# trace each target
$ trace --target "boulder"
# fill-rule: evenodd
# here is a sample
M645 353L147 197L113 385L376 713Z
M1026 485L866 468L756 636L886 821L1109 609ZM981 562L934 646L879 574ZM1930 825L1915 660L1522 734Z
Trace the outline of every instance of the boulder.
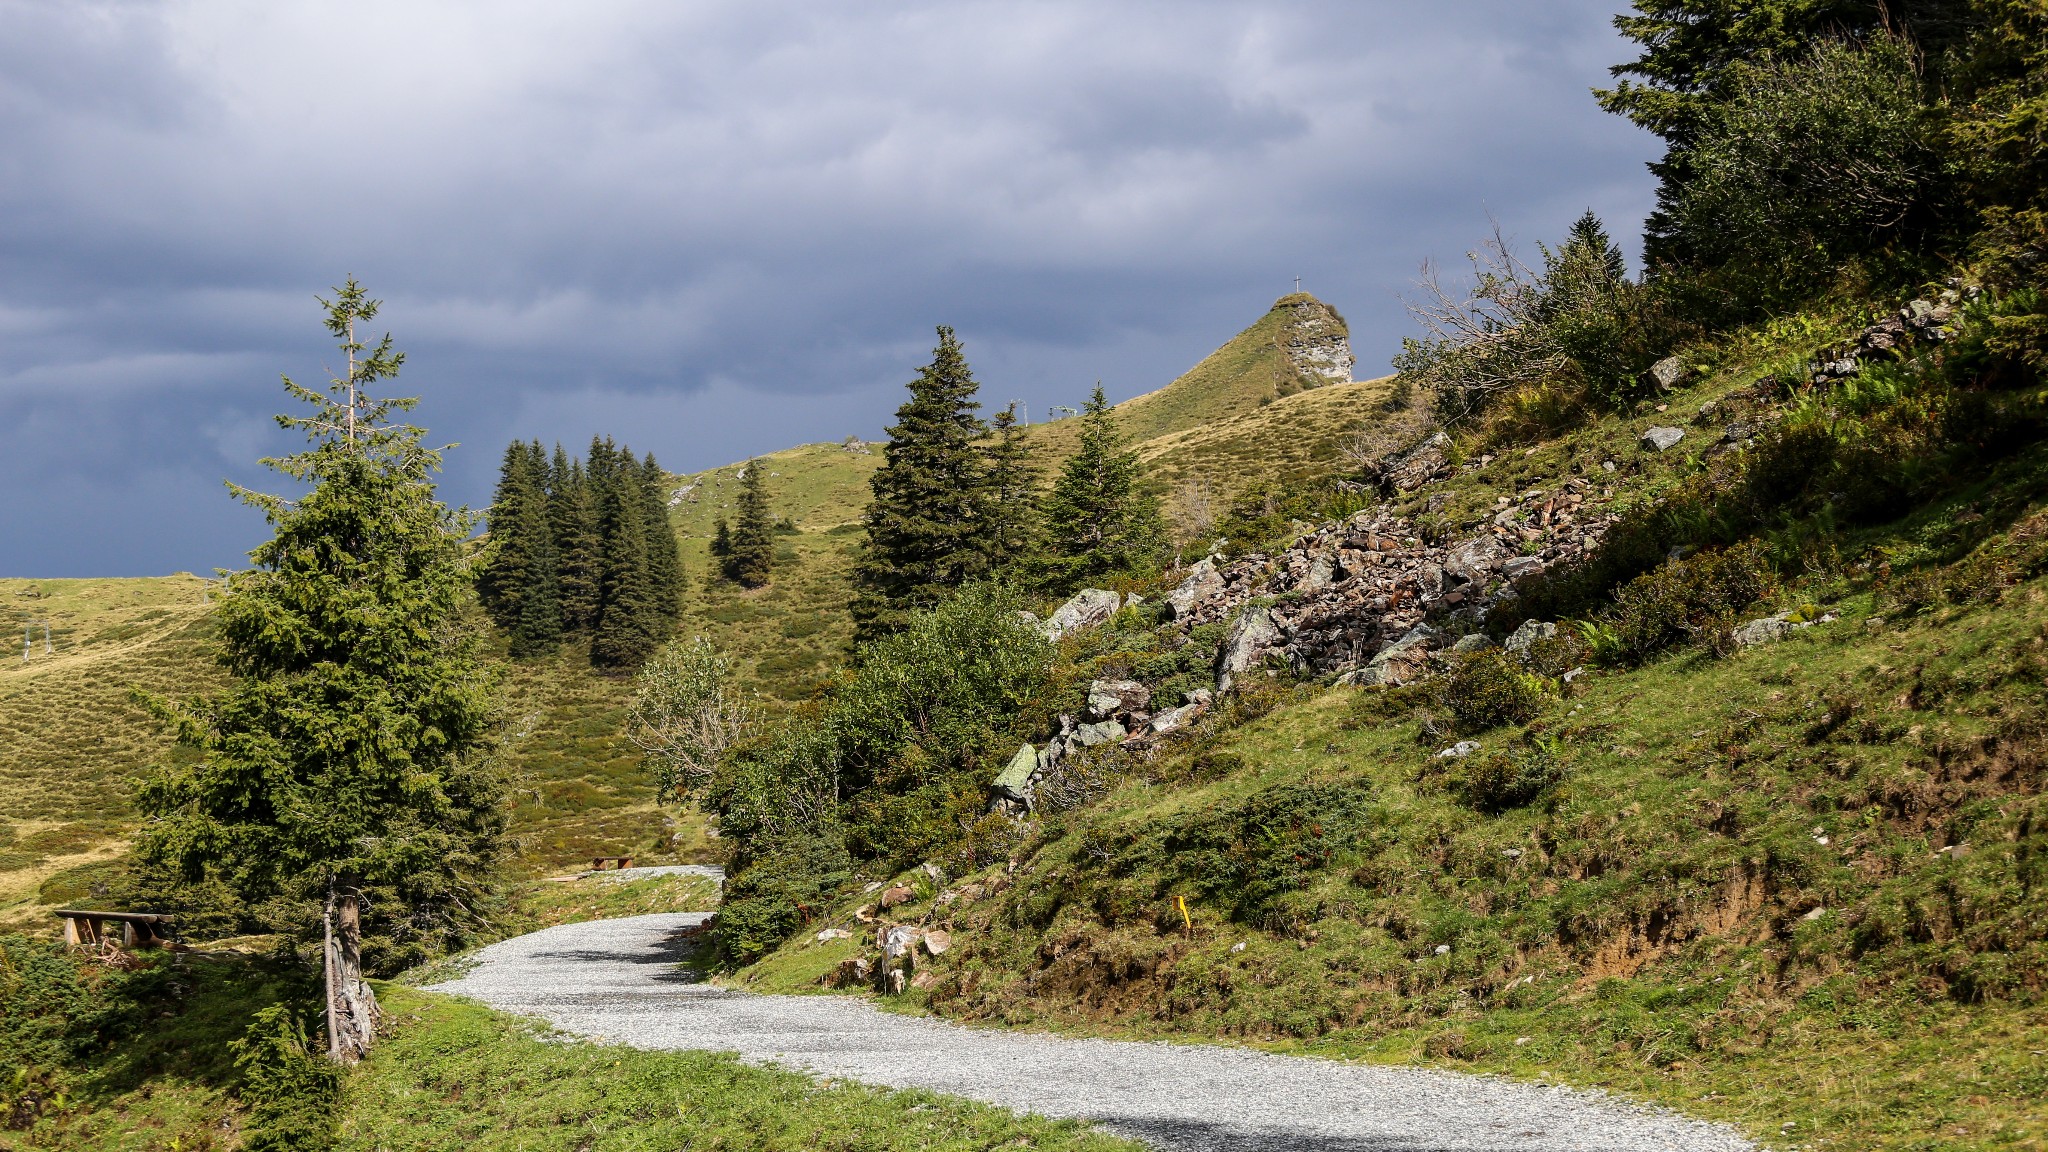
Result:
M1222 595L1228 585L1213 559L1205 558L1194 565L1176 588L1167 594L1167 601L1175 620L1185 619L1198 604Z
M933 956L941 955L950 949L951 942L949 933L940 929L929 929L923 933L922 943L927 953Z
M883 890L878 902L881 909L888 909L909 903L915 899L915 891L907 886L899 885Z
M1483 583L1511 554L1510 550L1491 534L1458 542L1446 551L1442 566L1444 573L1462 583Z
M1048 638L1055 641L1074 632L1100 624L1114 614L1121 605L1121 599L1116 592L1099 589L1082 589L1061 606L1044 625L1044 631Z
M887 979L888 989L891 995L899 995L903 993L909 981L908 975L901 969L890 970Z
M1457 654L1463 654L1485 650L1495 646L1493 640L1484 633L1472 633L1462 637L1450 647L1450 652Z
M1282 646L1283 637L1268 608L1259 608L1240 615L1219 655L1218 678L1218 692L1227 692L1234 684L1236 677L1259 665L1266 655Z
M915 947L923 933L914 925L893 925L880 930L878 942L886 959L893 959L911 952Z
M1032 800L1031 780L1039 765L1039 755L1032 745L1024 744L992 783L991 789L997 796L1029 805Z
M1381 650L1362 671L1353 678L1354 683L1366 685L1396 686L1410 683L1427 675L1430 651L1442 634L1427 624L1418 624L1398 640Z
M846 939L850 938L852 934L847 930L835 928L827 928L815 934L815 940L820 943L828 942L833 940Z
M855 956L843 960L826 978L825 982L842 987L852 987L867 983L873 973L873 962L868 956Z
M1466 758L1479 750L1480 746L1477 742L1466 740L1457 743L1434 754L1434 758L1438 759L1453 760Z
M914 989L921 990L929 988L936 980L935 974L929 971L921 971L909 980L909 986Z
M1825 622L1833 619L1833 615L1823 616L1820 621L1800 619L1797 610L1787 610L1768 617L1749 621L1737 626L1733 631L1733 638L1738 646L1746 647L1778 641L1796 630L1807 628L1818 622Z
M1501 569L1505 580L1514 581L1541 572L1547 564L1540 556L1517 556L1506 561Z
M1379 468L1380 478L1385 485L1397 492L1409 492L1420 488L1449 470L1448 450L1450 446L1450 438L1440 430L1416 447L1384 461Z
M1649 429L1642 434L1639 441L1640 445L1647 450L1659 452L1667 451L1679 443L1685 436L1684 430L1670 426L1657 426Z
M1650 381L1660 390L1668 391L1684 381L1689 372L1688 367L1680 357L1673 355L1657 361L1648 371Z
M1527 620L1512 633L1503 645L1507 651L1516 655L1525 655L1536 642L1552 638L1556 635L1557 627L1555 623Z
M1161 712L1153 717L1147 727L1150 733L1157 735L1180 729L1199 716L1205 708L1204 704L1191 703Z
M1130 680L1098 680L1091 682L1087 698L1086 713L1091 720L1105 720L1147 708L1151 699L1151 690L1141 683Z
M1072 737L1074 743L1082 747L1092 747L1102 744L1122 741L1129 734L1123 725L1113 720L1107 720L1102 722L1079 725L1074 731Z

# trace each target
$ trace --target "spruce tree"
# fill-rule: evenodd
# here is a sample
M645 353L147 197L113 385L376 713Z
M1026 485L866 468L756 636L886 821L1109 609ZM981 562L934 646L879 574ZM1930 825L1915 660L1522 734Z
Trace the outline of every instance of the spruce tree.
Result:
M1099 382L1084 410L1079 450L1067 462L1044 507L1048 539L1043 569L1049 588L1066 592L1107 575L1141 568L1156 557L1162 538L1156 499L1139 487L1138 455L1125 445Z
M710 554L715 558L723 561L731 555L732 545L732 535L729 523L724 516L716 518L713 536L710 545ZM724 572L724 566L721 562L720 571Z
M911 397L899 410L884 451L885 461L871 478L872 499L865 518L866 548L854 571L856 643L865 643L900 628L911 611L935 604L964 582L987 572L987 551L980 537L986 525L985 475L977 443L987 429L975 415L977 385L951 328L940 326L933 359L908 386Z
M619 454L608 441L593 443L590 475L604 478L598 486L601 563L598 618L593 632L590 661L596 667L623 671L637 668L661 644L660 613L647 550L648 536L638 472L629 457Z
M511 628L510 655L518 659L552 653L559 643L563 626L557 557L544 482L548 472L548 461L537 439L526 446L523 478L527 491L515 530L526 551L526 583L519 596L518 615Z
M669 519L666 498L667 476L649 452L639 466L643 514L645 518L651 589L658 609L663 637L680 616L684 589L684 574L675 533Z
M313 411L277 417L282 426L306 433L310 449L264 462L307 490L288 498L229 486L240 499L264 512L275 535L250 554L254 568L233 574L217 610L220 661L231 679L214 695L183 703L154 699L151 706L198 755L153 769L139 789L144 857L194 880L220 879L246 902L323 942L329 1055L351 1063L367 1052L375 1036L377 1004L363 976L363 932L432 930L433 925L459 923L494 860L502 830L501 793L488 767L489 676L461 619L469 580L465 541L472 523L437 500L433 480L440 455L422 445L423 430L388 419L415 402L369 394L404 362L388 335L372 349L358 337L357 326L374 318L378 307L352 278L323 306L348 366L323 392L285 380L286 391Z
M1017 571L1033 562L1041 534L1038 503L1039 469L1020 425L1014 403L991 419L991 438L984 450L988 505L987 526L983 534L990 572Z
M773 525L770 519L765 482L765 467L759 459L747 461L743 469L737 521L730 532L724 569L727 578L751 589L765 586L769 581L773 563Z
M587 630L593 627L597 616L600 552L596 504L581 461L571 460L557 443L550 469L549 512L557 563L562 626L569 630Z
M509 631L520 614L520 599L532 566L531 541L520 530L529 518L534 486L525 444L515 440L508 445L486 521L489 531L487 548L476 578L479 598L487 614L500 629Z

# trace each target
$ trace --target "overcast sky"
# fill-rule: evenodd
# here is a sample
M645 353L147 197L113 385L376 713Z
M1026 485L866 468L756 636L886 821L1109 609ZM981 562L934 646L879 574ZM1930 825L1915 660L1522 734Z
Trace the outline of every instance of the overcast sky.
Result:
M0 576L140 575L241 565L266 528L221 482L270 483L254 459L293 446L268 418L284 406L278 374L317 384L336 361L313 297L352 273L386 303L380 320L409 356L400 384L437 442L454 440L443 492L451 502L486 503L499 452L512 436L578 444L606 432L684 472L803 442L880 435L941 322L958 329L988 400L1076 404L1099 376L1116 399L1161 386L1259 315L1295 278L1348 316L1362 375L1380 373L1409 326L1400 301L1424 256L1455 263L1495 215L1527 253L1593 207L1630 246L1650 203L1651 139L1598 110L1587 92L1628 52L1609 27L1615 0L989 3L690 2L0 3Z

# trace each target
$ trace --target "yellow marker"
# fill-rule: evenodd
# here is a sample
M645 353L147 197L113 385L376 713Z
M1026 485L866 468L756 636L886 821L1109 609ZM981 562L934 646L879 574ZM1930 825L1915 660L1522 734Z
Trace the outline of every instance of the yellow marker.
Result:
M1177 899L1179 909L1183 916L1184 924L1191 935L1192 925L1184 896L1178 896Z

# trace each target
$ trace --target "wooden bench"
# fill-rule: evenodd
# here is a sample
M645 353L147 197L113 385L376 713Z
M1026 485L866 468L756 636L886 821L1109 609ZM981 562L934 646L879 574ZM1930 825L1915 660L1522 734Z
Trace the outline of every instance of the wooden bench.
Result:
M114 912L93 910L59 909L53 914L65 920L65 938L67 946L74 948L95 948L113 941L109 934L109 924L120 924L119 943L123 948L152 947L164 944L173 917L159 914Z
M629 856L612 856L592 858L591 870L598 871L610 868L626 869L633 867L633 858Z

